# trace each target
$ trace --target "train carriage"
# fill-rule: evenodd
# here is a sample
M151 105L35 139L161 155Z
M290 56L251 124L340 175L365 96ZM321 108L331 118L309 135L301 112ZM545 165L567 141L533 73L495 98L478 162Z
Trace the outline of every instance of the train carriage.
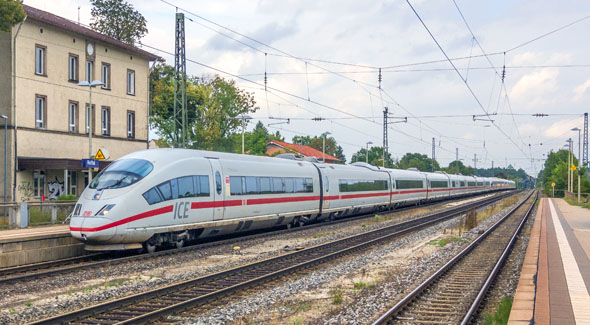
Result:
M72 236L86 243L86 250L117 250L143 248L153 252L158 246L167 245L183 246L186 240L280 226L299 225L318 220L335 218L454 196L456 191L466 194L502 189L514 188L514 182L499 179L404 170L385 169L361 163L350 165L333 165L298 159L284 159L182 149L152 149L129 154L113 162L97 176L83 192L71 216L70 229Z

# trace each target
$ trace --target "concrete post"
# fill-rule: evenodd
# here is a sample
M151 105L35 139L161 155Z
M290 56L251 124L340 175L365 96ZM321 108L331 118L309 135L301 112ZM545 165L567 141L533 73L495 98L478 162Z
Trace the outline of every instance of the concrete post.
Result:
M18 226L21 228L27 228L29 224L29 213L28 204L27 202L23 202L21 203L20 204L20 215L19 222Z
M53 204L51 206L51 223L54 224L56 223L57 219L57 205Z

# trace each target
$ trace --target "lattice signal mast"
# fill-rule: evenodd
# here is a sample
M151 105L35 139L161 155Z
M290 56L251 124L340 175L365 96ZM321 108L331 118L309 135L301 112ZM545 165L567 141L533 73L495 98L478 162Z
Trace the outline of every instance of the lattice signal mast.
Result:
M388 150L388 107L385 107L383 113L384 113L383 120L384 118L383 125L383 167L385 167L385 161Z
M586 168L590 167L589 165L588 167L588 113L584 113L584 127L583 148L583 167Z
M186 129L187 118L186 77L186 66L185 41L184 14L177 12L175 22L175 64L174 87L174 110L175 136L174 134L175 147L185 148L187 144L187 127Z

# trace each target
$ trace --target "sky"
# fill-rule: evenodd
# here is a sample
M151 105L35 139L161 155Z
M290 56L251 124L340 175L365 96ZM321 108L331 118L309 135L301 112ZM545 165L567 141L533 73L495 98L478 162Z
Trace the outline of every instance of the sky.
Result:
M457 151L463 164L481 168L515 166L534 176L539 172L549 151L562 149L570 136L574 141L574 153L578 156L578 134L572 128L583 128L583 114L590 109L590 44L586 41L590 26L590 1L510 0L436 0L312 1L228 0L206 1L171 0L162 1L130 0L131 4L147 18L148 33L142 40L146 50L161 56L173 66L174 40L174 23L176 8L185 14L187 72L200 77L220 76L235 80L239 87L254 94L259 109L253 114L250 129L260 120L273 132L279 130L288 142L296 135L318 136L327 130L343 148L347 159L370 142L377 146L383 146L383 111L386 106L391 117L388 132L389 152L398 159L408 152L416 152L432 156L433 137L436 158L442 167L455 160ZM91 23L90 2L81 0L25 0L25 4L77 21L79 6L81 24ZM264 72L268 74L266 91L264 85ZM532 114L549 114L538 118ZM379 88L379 67L382 72Z

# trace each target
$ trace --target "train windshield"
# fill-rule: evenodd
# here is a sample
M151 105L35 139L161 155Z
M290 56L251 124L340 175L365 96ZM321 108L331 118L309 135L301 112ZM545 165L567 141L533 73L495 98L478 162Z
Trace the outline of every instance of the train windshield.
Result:
M96 190L123 188L137 182L150 173L153 169L153 164L146 160L136 159L126 159L122 160L119 160L112 163L104 170L97 175L92 181L89 186L92 189L98 189Z

